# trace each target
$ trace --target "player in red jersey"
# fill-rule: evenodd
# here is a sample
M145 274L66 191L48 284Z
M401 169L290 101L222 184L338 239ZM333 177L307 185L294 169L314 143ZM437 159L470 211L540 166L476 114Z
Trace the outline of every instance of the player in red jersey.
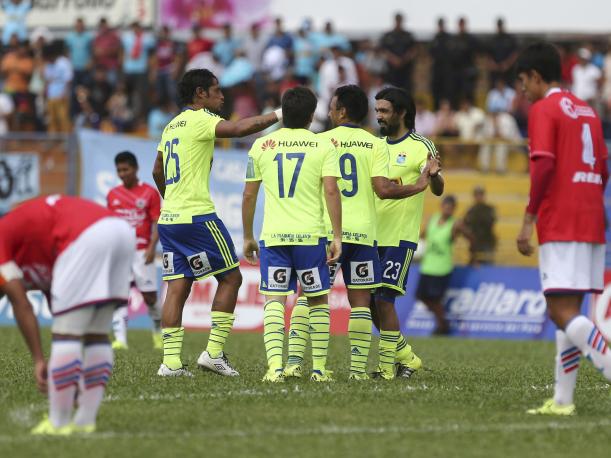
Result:
M12 305L15 318L34 359L36 381L40 390L49 394L49 416L32 430L32 434L69 434L73 432L94 432L96 418L112 369L113 355L108 336L111 327L112 315L117 304L126 301L129 289L129 273L135 245L133 230L125 221L115 217L106 209L96 204L79 198L55 195L33 199L19 206L0 219L0 296L6 294ZM26 292L30 289L40 289L46 294L53 317L52 332L53 338L48 366L43 355L38 325ZM78 407L73 415L77 393Z
M555 47L544 42L529 46L522 54L517 62L517 72L527 96L533 103L529 116L531 190L522 228L517 239L518 250L525 256L531 256L534 250L530 243L535 222L540 246L539 261L541 280L550 316L558 328L556 335L556 380L553 398L546 401L542 407L527 411L534 414L570 415L574 413L573 394L581 356L586 356L607 379L611 381L611 351L595 324L579 312L585 293L602 291L605 259L605 215L603 196L608 177L607 154L600 120L592 108L569 92L561 90L559 83L561 76L560 57Z
M113 213L127 221L136 231L137 249L132 266L132 281L141 293L145 302L149 309L149 313L153 322L153 344L156 349L162 349L160 320L161 312L157 297L158 284L157 275L157 269L154 262L158 238L157 222L160 212L160 196L157 190L148 184L138 181L138 164L136 156L127 150L116 155L115 162L117 173L123 184L112 189L107 196L107 206ZM113 320L113 329L115 337L113 344L114 349L127 349L127 328L128 312L127 307L121 307L116 310Z

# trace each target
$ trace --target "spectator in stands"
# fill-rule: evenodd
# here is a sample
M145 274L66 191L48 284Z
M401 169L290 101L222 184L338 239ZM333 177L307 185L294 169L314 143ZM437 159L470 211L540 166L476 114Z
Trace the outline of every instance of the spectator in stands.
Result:
M215 43L203 36L203 32L202 28L199 24L195 24L192 28L192 38L188 41L187 46L187 60L189 61L199 54L205 52L211 52Z
M507 85L513 81L514 76L511 71L514 63L517 57L517 51L518 47L516 38L505 31L504 18L498 18L496 23L497 31L491 40L488 52L487 66L490 73L490 81L492 86L499 79L503 79Z
M84 85L77 86L76 91L77 100L79 104L81 113L80 119L76 122L80 125L96 129L100 128L103 122L108 116L108 102L113 92L113 86L107 81L106 70L103 66L99 65L94 67L91 80Z
M443 98L440 102L440 106L435 115L435 123L433 132L433 136L448 137L455 137L458 135L458 131L455 119L456 115L449 100Z
M277 82L283 79L289 64L289 59L285 50L278 46L273 46L265 49L263 56L263 69L264 71L272 81Z
M235 53L235 57L226 68L223 74L218 80L222 88L230 88L239 84L250 82L253 77L256 69L246 56L245 51L238 49Z
M473 105L472 101L469 97L464 97L460 105L460 109L456 114L455 121L459 136L461 140L470 141L477 141L482 139L484 126L486 117L484 111Z
M2 58L0 62L0 69L4 82L4 91L10 94L24 94L28 92L29 84L34 68L34 61L26 42L19 42L14 34L13 44L7 53Z
M431 87L434 103L434 109L438 110L443 99L450 100L452 96L453 72L451 49L451 42L452 38L445 28L445 19L439 18L437 22L437 32L433 38L429 48L429 52L432 60L432 66L431 70L432 74Z
M43 51L43 57L45 61L44 73L45 87L45 97L47 106L48 120L48 132L68 132L71 130L70 111L70 87L73 76L73 69L69 59L62 54L62 46L60 42L55 42L49 45L46 45Z
M120 68L120 59L122 48L121 40L117 33L109 27L106 18L101 18L98 27L98 32L94 39L92 44L94 61L96 65L100 65L104 67L106 71L108 80L111 84L115 84L118 80Z
M571 44L562 44L558 47L561 57L562 81L570 88L573 81L572 78L572 71L574 66L578 64L578 59Z
M8 133L9 132L10 120L15 108L13 98L8 94L0 92L0 137Z
M126 84L121 80L115 85L115 89L108 102L108 110L110 118L115 130L122 132L128 131L133 127L134 119L134 115L132 110L130 107Z
M361 87L367 92L373 83L372 81L376 75L383 75L386 71L386 61L382 54L378 44L369 39L365 39L358 42L357 52L355 56L355 61L357 65L358 75Z
M163 131L168 123L172 120L176 113L176 108L173 100L169 98L165 98L161 97L159 102L150 112L148 116L148 137L155 140L160 140Z
M522 84L516 79L514 86L515 95L512 103L510 112L516 121L522 137L527 137L528 115L531 105L531 104L522 88Z
M435 129L437 120L435 114L428 109L424 100L422 97L416 97L415 101L416 109L415 125L415 129L418 133L428 137L435 135Z
M281 48L286 52L287 56L291 56L293 49L293 38L289 33L284 30L282 18L278 17L275 20L275 27L274 32L267 42L266 48L277 46Z
M243 48L247 58L257 73L262 71L262 65L263 53L266 47L268 41L261 32L261 26L257 23L253 23L250 27L249 34L243 41Z
M178 77L179 69L181 65L181 54L176 43L172 40L170 30L168 26L163 26L160 31L156 41L154 52L154 58L152 67L151 78L155 82L156 94L159 100L168 100L172 101L176 99L175 81Z
M479 49L479 44L476 38L468 32L466 19L462 16L458 22L458 34L452 39L452 56L453 76L454 80L453 87L453 106L458 106L461 100L467 99L474 100L474 93L478 75L478 69L475 62Z
M476 266L483 264L493 264L497 241L494 231L494 226L497 220L496 211L494 207L486 203L486 195L483 187L478 186L473 189L474 204L467 211L464 218L464 224L471 234L472 238L470 248L471 257L470 264Z
M306 85L313 81L316 72L317 54L316 46L308 34L306 28L302 26L293 41L293 47L295 67L294 74L301 84Z
M589 49L582 47L577 51L578 60L578 64L572 68L572 91L574 95L591 105L595 105L602 78L602 71L595 65L591 63L592 54Z
M240 48L240 41L233 36L232 24L228 23L223 26L223 37L216 42L213 48L213 53L221 63L225 67L229 65L235 56L236 51Z
M411 33L403 28L403 23L404 19L402 14L398 13L395 16L395 24L393 29L382 36L380 45L387 62L387 72L385 76L387 82L395 86L403 88L410 92L412 88L412 80L413 66L416 55L416 43Z
M607 46L607 51L604 58L603 65L603 77L602 93L605 110L605 114L607 119L611 119L611 38L610 36Z
M336 32L333 24L331 21L327 21L324 26L323 33L311 33L310 35L315 44L319 53L324 53L328 55L330 54L333 47L337 47L346 52L350 51L351 48L350 43L346 36Z
M497 78L495 81L494 86L487 95L486 106L488 112L507 112L511 111L512 103L516 95L516 91L507 85L504 78Z
M71 108L71 115L77 113L78 107L78 103L76 99L74 88L80 85L86 84L90 76L92 51L91 46L93 39L93 35L89 32L85 30L84 18L80 17L76 19L74 30L68 33L64 39L65 43L67 47L74 74L72 83Z
M2 39L2 44L7 47L13 35L17 35L19 41L26 41L28 37L27 32L26 19L28 14L32 7L32 0L2 0L2 6L4 14L5 22L3 26Z
M34 29L30 35L31 48L34 59L34 69L30 79L29 90L33 99L33 111L32 118L38 131L42 131L46 129L43 120L46 114L45 99L45 93L46 89L45 84L44 72L46 64L43 54L45 47L53 42L54 37L48 28L40 26Z
M123 34L121 38L123 49L122 57L123 63L123 73L129 98L129 102L136 120L143 118L148 113L148 87L149 77L148 75L150 55L155 46L155 42L154 38L145 33L139 22L136 21L131 24L131 29Z

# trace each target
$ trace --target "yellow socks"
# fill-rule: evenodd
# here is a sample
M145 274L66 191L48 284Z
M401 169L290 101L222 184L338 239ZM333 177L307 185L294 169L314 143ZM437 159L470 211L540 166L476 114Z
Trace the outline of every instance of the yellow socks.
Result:
M225 343L234 323L235 314L218 311L211 311L212 325L206 350L212 358L219 358L223 352Z
M264 306L264 341L268 364L269 369L277 370L283 368L283 353L285 324L284 319L284 306L280 301L270 300Z
M397 344L400 335L400 331L388 331L380 330L379 353L379 369L383 372L389 375L394 373L394 366L396 354Z
M288 365L300 365L303 360L309 336L309 320L310 312L307 300L305 297L298 298L291 315L288 343Z
M180 369L183 365L181 359L181 352L184 334L184 327L180 327L176 328L163 328L162 331L163 349L164 355L163 362L169 369L174 370Z
M312 349L313 369L321 372L325 370L328 350L330 325L330 313L328 304L323 304L310 307L310 324L311 328L310 332Z
M368 357L371 343L371 334L372 326L371 313L369 307L356 307L351 309L349 324L349 336L351 353L350 360L350 373L366 373Z

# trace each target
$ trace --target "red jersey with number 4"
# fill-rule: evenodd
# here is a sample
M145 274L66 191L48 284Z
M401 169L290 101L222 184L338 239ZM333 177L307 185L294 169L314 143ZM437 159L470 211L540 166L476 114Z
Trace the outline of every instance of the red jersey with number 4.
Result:
M533 104L529 113L530 161L543 157L553 158L555 163L554 176L545 194L537 215L537 231L540 244L555 241L569 241L595 243L605 243L605 222L603 177L608 155L604 139L600 120L592 108L569 92L553 89L545 97Z
M21 269L27 289L38 288L44 291L50 291L53 267L58 256L89 227L103 218L114 216L109 210L93 202L76 197L53 195L52 196L35 198L20 205L0 219L0 265L13 260Z
M107 206L114 214L126 220L136 230L137 244L137 249L146 249L150 243L151 237L152 224L158 220L160 213L160 196L157 190L151 186L145 183L139 182L137 185L129 189L122 185L117 186L110 191L107 196Z

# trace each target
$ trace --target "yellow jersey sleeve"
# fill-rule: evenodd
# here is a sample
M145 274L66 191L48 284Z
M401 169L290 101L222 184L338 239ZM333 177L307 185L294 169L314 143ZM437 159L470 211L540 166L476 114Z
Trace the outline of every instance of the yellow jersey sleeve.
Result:
M258 161L260 150L259 139L253 145L250 150L248 154L248 161L245 180L246 182L255 181L262 181L262 176Z
M341 177L338 160L337 152L335 147L331 141L328 141L327 149L325 151L323 164L321 177Z
M389 155L388 148L386 142L379 140L376 145L373 152L373 159L372 164L371 177L383 177L388 178L389 174Z
M193 129L193 136L194 140L200 141L204 141L215 140L216 138L215 130L218 123L224 119L206 110L202 110L201 117L195 125Z

